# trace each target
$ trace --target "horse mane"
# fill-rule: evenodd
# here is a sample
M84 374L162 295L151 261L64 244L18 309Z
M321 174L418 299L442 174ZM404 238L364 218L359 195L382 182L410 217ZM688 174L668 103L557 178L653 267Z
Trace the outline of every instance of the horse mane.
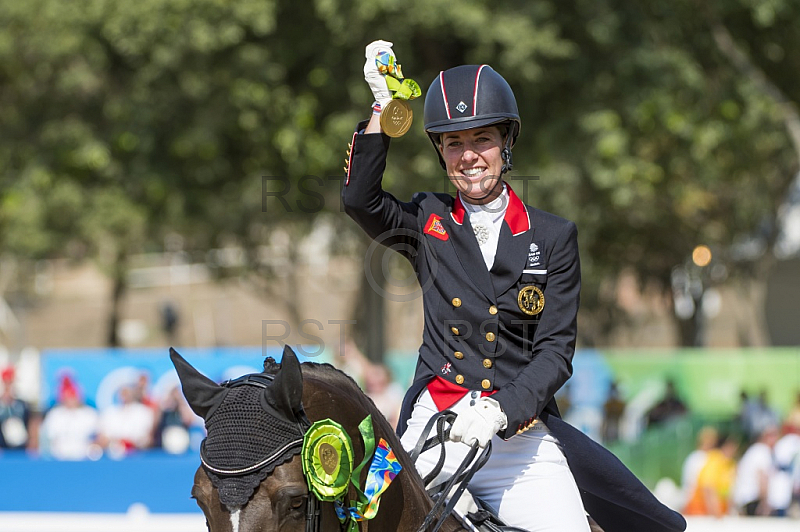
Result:
M304 379L307 378L315 379L329 384L347 393L352 392L349 396L355 398L369 413L373 415L373 423L378 419L382 420L387 426L391 427L385 417L375 405L372 399L366 394L352 377L343 371L328 363L304 362L301 365ZM394 429L390 431L394 434Z
M361 388L351 376L329 363L303 362L301 368L304 379L308 378L320 381L346 393L350 399L354 399L368 412L372 415L373 425L380 424L384 432L392 436L396 443L399 447L399 438L397 438L394 430L372 400ZM264 372L273 375L277 374L281 366L273 357L267 357L262 364Z
M343 371L328 363L303 362L301 366L304 380L308 378L328 384L359 403L366 411L372 415L373 425L376 429L380 428L381 433L398 456L403 455L405 463L411 463L394 429L385 417L376 406L373 401L360 387L352 377ZM421 486L422 481L413 465L410 473L418 478Z

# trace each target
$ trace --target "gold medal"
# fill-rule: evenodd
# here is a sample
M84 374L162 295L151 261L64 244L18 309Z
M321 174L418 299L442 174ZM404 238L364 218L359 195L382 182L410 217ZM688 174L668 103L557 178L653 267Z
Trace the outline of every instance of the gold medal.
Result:
M339 467L339 454L335 448L329 443L322 443L319 447L318 454L320 463L324 471L329 475L333 475Z
M380 124L385 134L394 138L402 136L409 130L413 119L413 113L410 106L406 100L398 99L391 99L381 111L380 118Z
M518 306L523 312L531 316L539 314L543 309L545 305L545 298L541 289L535 286L526 286L519 292L518 299Z

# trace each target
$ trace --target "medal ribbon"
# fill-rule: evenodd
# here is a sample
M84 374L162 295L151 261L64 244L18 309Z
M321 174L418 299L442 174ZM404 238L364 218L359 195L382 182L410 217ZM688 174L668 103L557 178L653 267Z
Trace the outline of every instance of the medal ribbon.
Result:
M365 446L364 460L351 472L350 480L356 491L356 500L351 500L349 507L345 508L342 500L336 502L335 509L338 517L343 522L349 518L350 523L347 531L352 532L358 529L357 522L371 519L376 516L379 508L380 498L400 471L402 467L386 441L382 437L376 447L371 416L368 415L359 425L359 431ZM360 473L369 462L368 470L364 490L360 489Z
M379 54L376 58L376 65L380 73L384 75L389 90L391 91L393 99L410 100L419 97L422 93L420 86L413 80L403 78L401 66L396 62L396 58L390 53L385 52Z
M387 489L402 467L386 441L382 437L376 448L374 431L371 416L369 415L360 423L358 428L365 446L364 460L353 470L353 453L351 439L340 424L328 419L315 422L305 434L301 453L303 472L307 480L309 490L321 501L334 502L336 512L339 519L343 522L350 519L348 531L353 532L358 528L357 522L374 518L377 514L381 496ZM350 507L344 507L344 495L351 482L356 491L356 500L350 502ZM366 464L370 463L363 492L360 488L360 475Z

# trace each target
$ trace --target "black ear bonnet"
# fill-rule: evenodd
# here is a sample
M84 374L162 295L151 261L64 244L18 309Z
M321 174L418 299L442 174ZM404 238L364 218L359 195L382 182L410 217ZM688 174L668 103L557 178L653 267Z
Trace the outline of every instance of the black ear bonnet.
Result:
M286 346L280 370L276 375L265 373L250 374L216 385L193 368L175 351L171 349L171 357L176 367L187 399L195 412L204 417L207 435L201 446L200 454L202 465L219 494L220 502L229 507L244 506L262 481L278 466L300 453L305 432L310 425L301 406L302 388L302 377L296 355Z

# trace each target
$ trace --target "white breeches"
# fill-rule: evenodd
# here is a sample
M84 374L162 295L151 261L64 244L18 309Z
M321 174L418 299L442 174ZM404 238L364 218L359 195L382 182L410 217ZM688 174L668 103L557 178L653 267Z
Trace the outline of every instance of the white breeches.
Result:
M537 532L589 532L589 527L578 489L559 444L542 422L526 432L515 436L506 441L495 435L492 440L492 453L487 463L475 475L468 486L470 492L496 510L499 516L506 524ZM401 442L406 450L412 449L430 418L439 411L426 389L416 402ZM441 472L432 483L436 485L450 478L469 451L469 447L461 443L446 442L446 462ZM423 477L434 468L441 450L437 447L422 454L415 465ZM479 393L471 392L450 408L455 414L468 407Z

